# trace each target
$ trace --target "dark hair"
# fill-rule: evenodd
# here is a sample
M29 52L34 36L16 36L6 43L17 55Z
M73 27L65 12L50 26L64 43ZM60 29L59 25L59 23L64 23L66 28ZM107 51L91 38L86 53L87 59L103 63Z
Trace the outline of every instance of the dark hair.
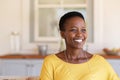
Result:
M63 15L60 19L59 23L59 27L60 31L64 31L65 29L64 30L64 25L66 21L67 20L73 17L77 17L77 16L81 18L85 21L84 17L80 12L72 11L73 12L69 12Z

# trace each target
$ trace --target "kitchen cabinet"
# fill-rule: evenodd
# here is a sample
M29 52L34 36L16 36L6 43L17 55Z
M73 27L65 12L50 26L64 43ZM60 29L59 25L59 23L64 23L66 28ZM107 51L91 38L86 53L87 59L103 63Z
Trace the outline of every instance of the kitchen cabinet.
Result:
M41 59L34 59L36 60L28 59L3 59L5 60L1 60L0 65L0 76L39 76L42 65L43 60Z
M40 60L30 60L31 64L31 68L30 66L28 71L30 72L28 72L29 74L27 75L32 76L39 76L40 74L40 73L42 66L43 60L42 59Z

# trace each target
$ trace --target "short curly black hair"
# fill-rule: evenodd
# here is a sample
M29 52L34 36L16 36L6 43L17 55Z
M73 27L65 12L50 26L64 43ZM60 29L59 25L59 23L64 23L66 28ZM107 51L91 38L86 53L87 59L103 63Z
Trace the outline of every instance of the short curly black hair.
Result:
M69 12L63 15L60 19L59 23L59 27L60 31L65 31L64 25L66 21L67 20L73 17L77 17L77 16L81 18L85 21L84 16L83 17L82 13L75 11L71 11L73 12Z

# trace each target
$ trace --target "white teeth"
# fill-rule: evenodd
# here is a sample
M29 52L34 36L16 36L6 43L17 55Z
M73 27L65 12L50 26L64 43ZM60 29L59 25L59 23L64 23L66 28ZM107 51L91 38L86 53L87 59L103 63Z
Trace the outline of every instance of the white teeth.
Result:
M82 43L82 39L80 40L74 40L80 43L81 41Z

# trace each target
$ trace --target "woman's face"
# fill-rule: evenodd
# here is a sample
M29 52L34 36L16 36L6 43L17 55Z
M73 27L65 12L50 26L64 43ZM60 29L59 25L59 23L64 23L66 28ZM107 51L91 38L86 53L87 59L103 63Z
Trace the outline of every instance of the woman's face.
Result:
M61 34L64 39L65 39L66 43L66 47L77 48L75 49L83 48L84 43L86 42L87 36L86 26L84 20L82 18L78 17L74 17L69 19L65 22L64 27L65 27L65 31L61 31Z

